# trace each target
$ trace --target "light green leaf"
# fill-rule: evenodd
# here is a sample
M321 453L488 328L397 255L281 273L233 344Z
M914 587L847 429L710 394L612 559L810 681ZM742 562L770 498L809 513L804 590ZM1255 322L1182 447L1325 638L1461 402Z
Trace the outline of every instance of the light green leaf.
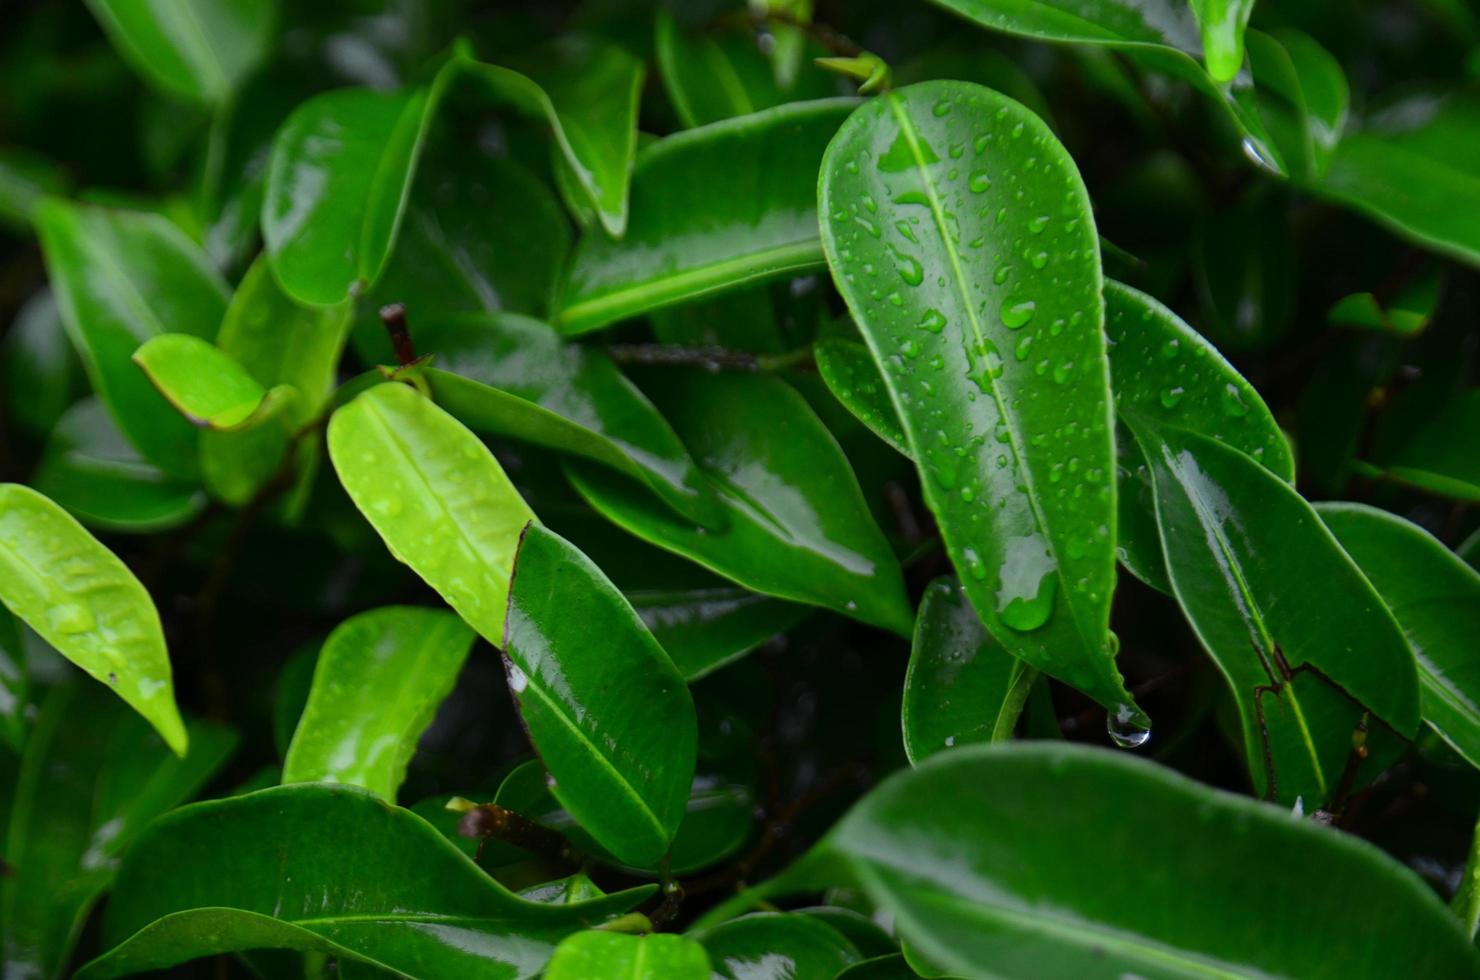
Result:
M178 411L197 426L225 430L240 426L258 410L267 392L244 368L207 341L191 335L167 333L151 338L134 353L133 360Z
M27 486L0 483L0 601L60 653L108 687L149 721L177 754L185 756L188 738L174 699L170 665L158 614L147 591L130 570L110 551L56 504Z
M1427 327L1437 309L1444 277L1442 266L1434 265L1408 282L1384 303L1372 292L1350 293L1333 305L1327 314L1328 323L1408 337L1415 336Z
M671 934L630 935L614 932L589 931L575 934L561 941L543 975L546 980L709 980L711 975L708 958L703 947L684 937Z
M1191 7L1198 23L1207 69L1214 82L1222 84L1232 81L1243 67L1244 53L1244 32L1255 0L1192 0Z
M376 385L336 411L329 424L328 443L331 460L349 496L397 557L430 584L466 622L497 647L502 645L510 575L521 529L535 517L487 448L469 430L407 385L391 383Z
M890 913L910 949L937 967L959 976L1330 977L1471 976L1480 971L1480 956L1437 897L1418 877L1361 839L1192 782L1169 769L1120 753L1061 743L1033 742L973 747L939 756L887 780L844 818L832 843L856 870L870 896ZM1135 902L1106 884L1135 882Z
M763 279L813 269L822 263L811 187L823 149L856 100L835 99L791 104L669 136L640 151L632 176L632 208L628 231L620 242L589 231L578 244L556 313L556 325L566 334L581 334L659 308ZM744 185L736 185L737 175L746 175Z
M972 604L1007 652L1095 697L1125 729L1150 727L1116 672L1108 622L1115 571L1114 448L1097 238L1086 194L1074 165L1039 117L1011 100L971 83L928 82L897 90L859 109L826 151L818 193L824 240L833 275L882 372L919 468L925 495Z
M164 92L195 102L219 104L225 101L266 54L272 40L277 16L277 4L271 0L110 0L87 0L87 4L122 57L150 82Z
M450 692L473 644L474 634L458 617L444 611L412 607L386 607L357 615L338 626L329 636L317 659L312 686L283 765L282 783L329 782L361 786L393 802L421 735L431 723L442 700Z

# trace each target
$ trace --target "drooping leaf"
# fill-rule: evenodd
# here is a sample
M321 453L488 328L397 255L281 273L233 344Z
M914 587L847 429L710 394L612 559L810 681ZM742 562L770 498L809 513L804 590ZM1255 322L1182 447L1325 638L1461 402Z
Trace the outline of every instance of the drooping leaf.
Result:
M1480 634L1480 575L1423 529L1390 513L1360 504L1332 503L1317 505L1316 511L1377 591L1406 634L1418 663L1423 719L1473 765L1480 766L1480 660L1475 656L1474 641Z
M1010 739L1038 672L1005 651L986 630L956 581L940 578L928 585L921 603L903 692L902 723L906 753L914 765L931 755L951 747Z
M280 787L185 808L156 823L129 851L104 919L105 953L82 969L77 977L96 980L158 969L217 953L261 949L288 949L321 952L427 980L455 975L528 979L537 975L562 937L627 911L652 892L644 887L579 904L547 904L522 900L491 879L420 818L356 788L306 785Z
M192 0L188 3L176 3L169 0L86 0L90 9L123 58L152 84L166 93L194 102L216 105L228 99L245 77L265 56L276 25L278 4L272 0Z
M1244 32L1255 0L1192 0L1191 7L1196 18L1202 42L1205 63L1209 74L1215 83L1223 84L1232 81L1243 67L1244 53Z
M387 607L356 615L331 633L318 657L309 696L283 764L282 783L329 782L361 786L393 802L417 743L455 682L472 645L474 634L458 617L444 611L413 607Z
M545 980L710 980L710 966L704 947L685 937L671 934L631 935L614 932L591 931L574 934L561 942L544 973Z
M1058 742L968 747L886 780L843 820L832 842L857 871L870 896L891 913L908 946L938 968L966 977L1013 975L1206 977L1265 976L1376 978L1400 975L1473 975L1480 967L1480 957L1435 895L1414 874L1362 840L1192 782L1166 768L1125 755ZM1136 902L1106 884L1135 882Z
M637 485L585 465L567 468L578 491L604 516L652 544L690 558L755 592L828 608L905 635L913 622L898 563L868 511L855 477L835 440L797 392L774 377L733 373L711 374L668 368L649 392L712 483L727 519L723 530L705 530L676 518Z
M175 704L170 665L158 614L148 593L127 566L55 503L26 486L0 483L0 602L70 661L110 688L154 726L175 753L184 756L188 741L185 727Z
M61 977L92 905L113 880L123 851L156 817L193 796L227 759L237 740L229 730L201 723L190 724L190 754L178 758L144 722L110 695L91 685L68 684L57 689L45 700L25 751L5 846L6 875L0 881L0 931L7 970L17 977Z
M1122 415L1138 440L1152 474L1163 551L1173 591L1199 638L1225 676L1238 706L1253 782L1260 793L1291 805L1302 797L1308 806L1337 799L1352 787L1354 730L1366 713L1403 736L1411 736L1419 722L1419 683L1411 652L1399 626L1365 578L1294 489L1246 455L1208 437L1176 428L1136 412ZM1360 763L1370 770L1379 761L1376 754Z
M714 977L724 980L785 980L792 977L831 977L861 959L856 949L838 932L820 920L798 914L754 913L690 934L707 950Z
M601 845L626 863L654 868L667 852L682 819L694 771L697 735L693 705L685 681L624 598L592 562L562 538L533 523L524 532L518 549L502 646L513 691L530 737L551 775L555 797Z
M724 517L714 496L681 442L643 394L602 353L564 342L548 325L513 313L462 317L432 323L427 349L436 353L435 367L425 372L435 400L461 421L477 431L514 437L601 462L645 483L676 511L703 524L721 523Z
M228 287L196 246L175 226L155 215L115 211L48 198L37 207L37 227L62 320L85 365L93 387L125 435L147 458L171 475L190 476L195 472L197 434L191 425L177 415L130 359L137 347L160 333L185 333L208 339L215 335L226 309Z
M1392 477L1429 491L1462 500L1480 501L1480 388L1472 388L1451 399L1429 418L1422 422L1408 438L1383 460L1386 472Z
M99 399L90 395L69 408L50 434L41 462L31 478L32 487L63 507L89 527L112 531L153 532L181 525L196 516L208 503L197 483L171 477L143 458L123 436Z
M626 234L619 242L590 231L579 241L557 309L556 324L565 334L580 334L659 308L756 281L818 267L822 261L811 187L824 147L856 100L832 99L786 105L669 136L641 150L633 170L631 216Z
M466 622L492 643L501 646L510 575L521 529L535 517L487 448L465 427L407 385L393 383L376 385L336 411L329 424L328 444L331 460L349 496L397 557L430 584Z
M867 104L851 117L828 148L818 191L824 240L834 278L881 369L921 474L925 495L972 604L1008 652L1092 695L1126 726L1148 726L1117 673L1107 627L1114 580L1114 449L1097 239L1085 191L1071 160L1037 115L1000 95L970 83L928 82L900 89Z

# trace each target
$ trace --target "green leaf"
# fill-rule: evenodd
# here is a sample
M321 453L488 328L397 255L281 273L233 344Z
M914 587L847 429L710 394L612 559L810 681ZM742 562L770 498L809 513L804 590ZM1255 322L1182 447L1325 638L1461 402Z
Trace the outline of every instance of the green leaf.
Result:
M77 977L96 980L158 969L217 953L259 949L291 949L321 952L415 977L438 978L460 975L496 978L535 977L561 938L629 910L652 892L645 887L578 904L547 904L522 900L491 879L420 818L356 788L301 785L274 788L185 808L156 823L129 851L104 919L103 940L109 951L83 968Z
M1342 136L1347 119L1350 95L1348 83L1339 62L1313 39L1297 30L1286 29L1269 33L1249 31L1248 48L1251 71L1258 84L1259 111L1295 179L1302 182L1317 181L1327 172L1332 156Z
M134 361L178 411L197 426L223 430L239 427L255 413L268 393L244 368L207 341L191 335L166 333L152 338L139 347L133 356Z
M892 448L913 459L912 451L879 369L867 347L860 343L840 338L827 338L816 342L814 356L819 373L830 390L849 411Z
M710 526L724 520L717 501L674 431L647 399L603 353L563 341L549 325L514 314L484 315L448 319L431 324L425 348L436 353L436 367L425 372L436 402L476 431L513 437L601 462L645 483L678 513Z
M1009 741L1038 672L1008 653L987 632L956 581L943 577L927 586L920 608L903 692L902 723L906 753L914 765L944 749L978 742Z
M1327 314L1328 323L1408 337L1415 336L1426 328L1433 317L1439 302L1443 280L1442 266L1434 265L1403 286L1389 299L1383 302L1373 292L1351 293L1333 305Z
M1312 187L1312 191L1334 199L1370 217L1402 237L1472 266L1480 263L1480 224L1472 219L1480 208L1480 179L1472 163L1480 154L1480 97L1468 92L1457 92L1442 99L1419 95L1367 120L1365 126L1341 139L1324 179Z
M1480 664L1474 655L1474 638L1480 635L1480 575L1421 527L1392 514L1360 504L1332 503L1317 505L1316 511L1377 591L1407 636L1418 662L1423 719L1473 765L1480 767Z
M451 690L475 640L472 631L457 617L444 611L413 607L386 607L357 615L338 626L329 636L317 659L312 686L283 765L282 783L329 782L362 786L386 800L393 801L421 735L431 723L440 704Z
M1480 957L1432 891L1408 870L1358 838L1290 817L1288 813L1198 785L1166 768L1120 753L1059 743L1034 742L972 747L942 755L886 781L843 819L832 842L856 869L871 897L894 915L895 926L911 948L939 968L970 977L1006 975L1196 977L1288 976L1313 977L1469 976L1480 970ZM1134 901L1115 886L1134 881Z
M535 517L487 448L469 430L407 385L392 383L374 386L335 412L329 424L328 443L331 460L349 496L397 557L430 584L464 620L494 645L502 646L510 575L521 529Z
M0 929L6 966L17 978L62 976L92 905L114 879L120 855L157 816L192 797L223 764L236 744L235 734L218 727L194 722L190 727L190 754L180 757L172 754L149 727L111 695L90 684L58 687L45 701L29 739L15 791L15 803L4 853L8 874L0 879Z
M678 519L638 485L588 466L572 465L567 470L577 490L601 514L645 541L689 558L755 592L827 608L906 636L913 620L898 563L869 512L853 472L837 443L803 398L779 379L762 375L665 369L650 393L711 482L728 520L722 530L704 530Z
M271 0L192 0L188 3L176 3L169 0L86 0L89 7L116 49L142 76L161 91L191 101L215 105L225 101L266 54L273 37L277 16L277 4Z
M614 932L589 931L575 934L561 941L543 975L546 980L709 980L711 975L708 958L703 947L687 938L672 934L630 935Z
M791 104L669 136L641 150L633 170L631 219L626 234L620 242L589 231L579 241L558 306L555 323L565 334L580 334L657 309L751 282L817 268L822 261L811 187L824 146L857 100L835 99Z
M1238 705L1247 756L1258 792L1291 805L1303 797L1307 806L1338 800L1348 788L1354 731L1366 711L1404 737L1413 735L1419 720L1419 686L1411 649L1381 599L1296 490L1244 454L1215 440L1133 413L1124 413L1151 467L1163 551L1173 590L1195 632L1224 675Z
M683 817L694 772L697 734L693 704L683 679L625 599L595 565L567 541L533 523L523 533L517 554L502 647L513 691L531 739L551 775L553 795L602 846L624 862L643 867L655 867L666 854Z
M0 149L0 226L21 232L30 228L36 207L44 197L67 193L68 181L58 166L46 158L23 148L5 147Z
M137 347L160 333L185 333L208 339L214 336L226 309L228 287L198 248L174 225L155 215L115 211L48 198L37 207L37 225L50 278L67 332L82 358L93 387L125 435L147 458L171 475L190 476L195 472L197 434L193 426L178 416L130 360Z
M89 527L108 531L153 532L181 526L199 514L208 503L196 482L174 479L144 459L120 432L99 399L92 395L72 405L53 429L41 461L31 480L32 487L63 507Z
M1460 500L1480 501L1480 388L1471 388L1455 396L1424 422L1394 451L1384 461L1387 475L1429 491Z
M1007 651L1099 700L1123 726L1149 727L1117 674L1107 625L1115 572L1114 449L1097 238L1085 191L1072 162L1038 116L1001 95L970 83L928 82L897 90L860 108L829 145L818 190L824 242L835 279L882 372L921 473L925 496L974 607Z
M707 951L714 976L720 980L784 980L808 977L832 977L861 959L856 949L842 935L819 919L796 914L757 913L738 918L691 934Z
M1193 0L1190 5L1198 23L1207 69L1214 82L1222 84L1232 81L1243 67L1244 53L1244 33L1255 0Z
M30 701L30 679L23 641L18 622L4 605L0 605L0 735L9 746L18 752L25 742L28 727L26 715ZM4 813L0 810L0 826L4 825ZM0 833L0 845L5 837Z
M902 954L894 953L871 958L856 964L837 974L836 980L914 980L921 975L913 970Z
M60 507L32 489L15 483L0 485L0 600L57 651L107 686L151 723L175 752L184 757L189 739L175 703L170 665L158 614L148 593L131 571L111 552Z
M687 681L696 681L741 657L770 638L787 631L807 617L810 611L806 606L784 602L746 590L722 585L714 588L662 590L627 590L624 594Z
M201 434L201 473L206 486L215 496L229 504L242 507L256 497L282 470L283 461L298 427L294 422L298 400L297 391L288 385L280 385L267 391L257 409L236 425L221 429L211 428Z
M0 388L3 392L0 408L16 428L36 436L45 436L60 419L82 386L81 364L71 346L50 289L41 289L23 304L0 342Z
M1166 307L1144 293L1112 281L1105 282L1106 329L1117 412L1132 412L1213 438L1247 454L1285 482L1294 483L1294 464L1287 440L1261 396L1213 346ZM1122 563L1137 577L1164 592L1170 592L1155 522L1152 479L1137 441L1125 433L1117 442L1119 533L1116 547Z

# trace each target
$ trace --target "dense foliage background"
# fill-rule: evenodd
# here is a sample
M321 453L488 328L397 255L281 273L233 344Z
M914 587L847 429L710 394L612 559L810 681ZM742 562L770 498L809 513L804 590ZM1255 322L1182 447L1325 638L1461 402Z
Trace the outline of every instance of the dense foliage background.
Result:
M1473 855L1480 775L1480 395L1475 376L1480 217L1480 9L1465 1L1029 0L645 2L14 0L0 9L0 939L7 978L133 974L434 977L1479 976L1480 864Z

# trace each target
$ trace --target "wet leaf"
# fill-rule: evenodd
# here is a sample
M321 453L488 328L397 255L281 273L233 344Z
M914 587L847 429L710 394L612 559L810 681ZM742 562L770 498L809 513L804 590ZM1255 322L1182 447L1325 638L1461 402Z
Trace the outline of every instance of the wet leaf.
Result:
M711 975L708 959L702 946L682 936L658 933L640 936L611 932L592 931L574 934L561 942L544 973L545 980L709 980Z
M831 977L861 959L856 949L838 932L818 919L796 914L756 913L691 933L707 950L714 977L724 980L786 980L793 977Z
M134 353L134 361L175 408L195 425L223 430L240 426L257 411L267 393L244 368L207 341L191 335L167 333L151 338Z
M451 690L471 648L475 635L459 618L445 611L412 607L386 607L354 616L332 631L318 657L311 689L283 765L282 783L329 782L361 786L393 802L419 738L432 721L441 702Z
M624 594L687 681L693 682L738 659L767 640L782 633L801 622L811 611L805 606L781 601L743 589L721 585L713 588L685 590L627 590Z
M158 89L190 101L217 105L227 99L266 54L277 22L277 3L272 0L193 0L185 4L156 0L87 0L88 6L121 56Z
M150 595L126 565L56 504L26 486L0 483L0 601L61 654L108 687L149 721L177 754L184 756L188 738L175 702L170 665L158 614Z
M853 415L891 447L902 454L914 458L883 377L867 347L860 343L839 338L826 338L815 344L814 355L819 373L828 387Z
M1214 82L1221 84L1232 81L1243 67L1244 53L1244 32L1255 0L1193 0L1191 7L1198 23L1207 69Z

